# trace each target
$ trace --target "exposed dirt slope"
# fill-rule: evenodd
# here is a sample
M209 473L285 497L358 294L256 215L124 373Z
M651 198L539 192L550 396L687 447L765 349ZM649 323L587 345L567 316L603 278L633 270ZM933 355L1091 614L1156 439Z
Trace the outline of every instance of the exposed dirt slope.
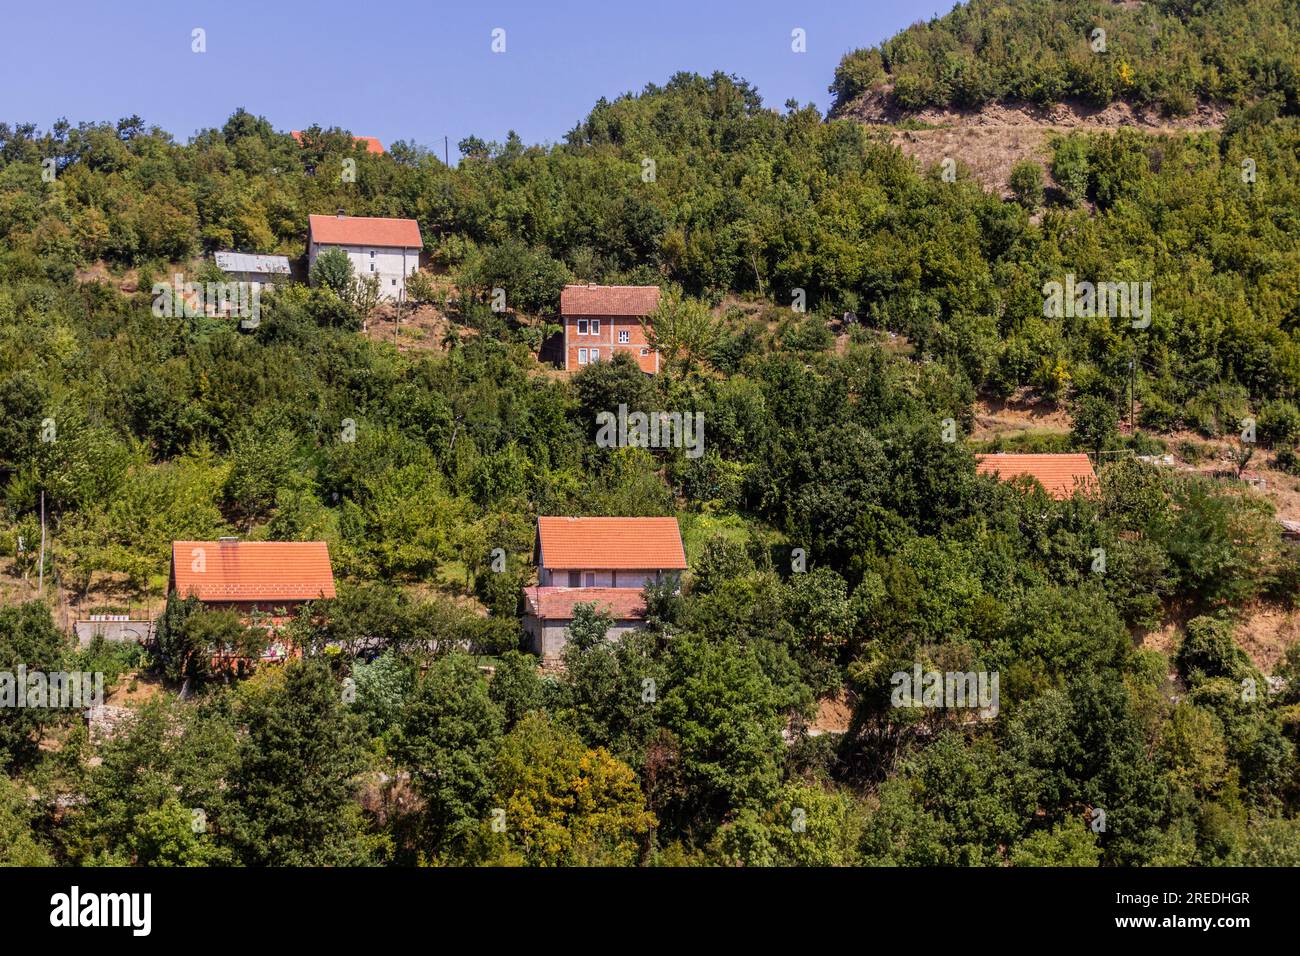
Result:
M975 404L975 420L971 438L975 441L982 442L1001 437L1013 437L1035 432L1052 432L1064 434L1071 430L1072 424L1069 414L1063 407L1042 398L1032 388L1024 387L1005 400L982 396Z
M1166 117L1156 109L1118 102L1099 108L1078 100L1069 100L1047 108L1024 102L993 103L979 109L930 109L906 112L889 103L887 88L868 92L835 114L880 129L890 142L928 168L951 156L986 188L1008 197L1008 182L1011 168L1025 157L1047 163L1049 137L1074 131L1111 131L1130 126L1146 132L1173 134L1221 128L1225 111L1205 102L1186 117ZM922 124L929 128L903 129L897 123Z

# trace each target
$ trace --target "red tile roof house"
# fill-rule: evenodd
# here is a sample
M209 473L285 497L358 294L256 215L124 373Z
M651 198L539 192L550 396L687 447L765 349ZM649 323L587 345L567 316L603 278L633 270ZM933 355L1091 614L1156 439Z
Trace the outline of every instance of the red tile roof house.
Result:
M525 588L525 631L529 634L533 651L546 661L558 659L566 643L575 605L592 602L612 616L611 639L643 626L646 610L642 592L647 583L663 581L665 575L679 573L687 567L678 521L670 517L542 517L538 519L537 545L538 585Z
M423 241L416 220L391 218L309 215L309 269L321 252L335 248L343 249L349 256L357 276L378 275L381 298L404 299L406 278L418 270Z
M352 136L355 143L363 143L366 147L367 154L382 155L386 152L381 142L377 137L361 136ZM301 145L303 142L303 131L294 130L290 132L293 139Z
M1078 490L1086 494L1095 494L1099 487L1091 461L1086 454L985 454L975 455L978 474L992 475L1006 482L1022 476L1032 477L1052 497L1059 500L1068 499Z
M265 615L261 622L273 630L287 622L297 608L308 601L335 597L336 593L328 547L325 542L249 542L223 538L217 541L173 541L169 589L181 598L196 596L206 609L233 610L248 618L257 613ZM283 659L289 652L283 645L273 645L264 656L265 661Z
M564 329L565 370L575 371L592 362L611 359L618 351L628 352L646 374L659 372L659 354L647 338L641 319L653 313L659 305L660 289L655 286L620 286L568 285L562 290L560 308Z

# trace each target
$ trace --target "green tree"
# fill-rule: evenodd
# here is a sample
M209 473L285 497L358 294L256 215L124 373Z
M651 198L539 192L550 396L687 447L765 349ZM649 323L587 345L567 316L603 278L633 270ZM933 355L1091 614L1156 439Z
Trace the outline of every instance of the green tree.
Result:
M579 652L586 651L603 643L613 622L608 612L593 601L574 605L573 617L567 629L567 644Z
M60 669L62 639L54 624L49 606L41 601L30 601L22 604L0 608L0 673L6 675L0 690L8 698L0 710L0 766L7 768L29 764L36 756L41 730L56 718L56 712L41 708L17 705L18 681L21 666L27 674L49 673Z
M668 659L667 689L661 698L659 719L662 726L671 731L678 742L686 797L672 810L684 820L719 820L729 810L770 805L779 780L779 769L784 749L780 734L783 724L774 688L756 659L733 640L711 641L684 634L676 639Z
M1062 821L1050 829L1037 830L1028 835L1015 846L1011 855L1011 865L1029 867L1094 867L1099 865L1101 855L1095 835L1081 817Z
M656 818L645 808L644 799L631 768L609 755L603 748L588 750L576 736L558 727L539 711L527 714L503 740L493 770L496 806L504 810L505 831L493 831L490 820L480 826L487 859L536 865L630 865L639 859Z
M267 671L242 689L235 712L245 731L230 782L232 804L228 824L231 841L245 865L280 866L362 865L376 861L383 854L383 842L367 833L356 798L358 774L367 766L357 718L343 704L341 687L324 664L312 660L287 663L281 671Z
M1060 141L1056 146L1052 163L1053 176L1071 203L1077 205L1086 198L1089 179L1089 160L1087 142L1080 136L1071 136Z
M411 773L413 785L425 804L422 846L437 854L463 852L486 812L488 797L492 791L491 766L503 732L503 712L490 696L487 682L470 656L454 652L435 661L417 685L403 713L401 735L394 745L394 757Z
M0 774L0 867L37 867L54 865L49 850L33 828L34 816L32 803L27 799L21 784Z
M777 802L768 810L746 809L719 830L708 848L723 864L755 866L853 866L859 864L858 852L865 819L865 812L848 792L802 783L790 783L782 788Z
M506 729L510 729L527 713L542 707L545 699L545 689L537 671L536 657L517 650L510 650L500 656L495 666L495 672L489 684L489 696L501 709Z
M1188 622L1185 636L1177 651L1175 662L1181 675L1191 685L1207 678L1224 677L1238 680L1254 672L1246 655L1235 643L1232 623L1225 619L1208 616L1200 616Z
M369 663L358 661L352 666L352 678L355 683L355 710L365 718L371 735L379 735L398 725L403 715L403 709L415 685L414 670L411 664L390 647Z
M347 301L352 293L354 270L350 257L344 250L333 248L320 253L310 268L310 280L313 285L323 287L330 290L341 300Z
M720 327L705 303L683 296L673 289L663 294L655 312L644 321L648 338L663 356L666 367L690 374L708 355L719 337Z
M1016 200L1021 206L1031 213L1037 211L1042 205L1044 197L1043 169L1039 163L1030 158L1017 163L1012 167L1009 178L1009 185Z
M1085 395L1075 402L1071 411L1073 419L1071 437L1076 446L1082 447L1091 452L1099 461L1101 453L1113 443L1117 434L1118 413L1113 402L1104 396L1094 395Z
M603 621L584 622L600 632L602 639L570 640L563 652L565 671L563 706L558 712L561 719L572 726L589 745L606 747L614 756L638 766L648 741L654 732L658 689L664 680L663 666L656 656L656 638L643 632L628 633L613 641L603 640ZM573 625L580 625L576 607Z
M229 845L230 777L234 771L238 752L237 728L223 700L195 704L160 695L137 708L130 721L99 747L100 764L91 770L85 789L85 807L75 812L65 839L68 856L77 864L122 862L140 865L229 865L236 861Z

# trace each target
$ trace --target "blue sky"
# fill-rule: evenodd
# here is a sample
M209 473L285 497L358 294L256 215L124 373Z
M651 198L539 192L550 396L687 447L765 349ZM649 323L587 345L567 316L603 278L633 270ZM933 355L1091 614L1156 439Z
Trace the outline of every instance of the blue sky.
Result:
M790 98L828 108L827 86L843 52L878 42L907 25L950 10L954 0L604 0L549 0L445 3L438 0L319 0L304 3L234 0L69 0L13 4L5 10L7 40L0 64L0 122L34 122L44 130L56 120L114 120L135 113L186 141L198 129L219 125L239 106L267 117L277 129L338 125L388 142L405 138L441 151L443 135L454 145L468 133L499 141L513 128L528 143L558 142L601 96L611 97L667 80L675 71L734 72L755 84L768 106L779 107ZM806 30L807 53L791 52L791 30ZM206 30L206 53L192 53L191 30ZM505 29L506 52L491 52L492 30Z

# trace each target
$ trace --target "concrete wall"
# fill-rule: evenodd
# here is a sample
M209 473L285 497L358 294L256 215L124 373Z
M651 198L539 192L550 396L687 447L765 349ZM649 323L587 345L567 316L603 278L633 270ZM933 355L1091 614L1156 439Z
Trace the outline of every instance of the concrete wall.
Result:
M277 282L284 283L290 281L290 276L286 274L271 276L264 272L248 272L233 271L225 273L230 281L256 283L263 285L263 292L274 287Z
M81 647L88 646L96 635L102 635L107 642L124 642L133 641L144 643L152 640L154 632L154 623L150 621L79 621L74 622L74 632Z
M567 642L569 621L551 620L543 622L529 615L524 622L526 632L530 639L529 644L530 650L544 660L553 660L560 656ZM644 622L632 620L615 621L607 633L607 640L616 640L628 633L644 627Z

